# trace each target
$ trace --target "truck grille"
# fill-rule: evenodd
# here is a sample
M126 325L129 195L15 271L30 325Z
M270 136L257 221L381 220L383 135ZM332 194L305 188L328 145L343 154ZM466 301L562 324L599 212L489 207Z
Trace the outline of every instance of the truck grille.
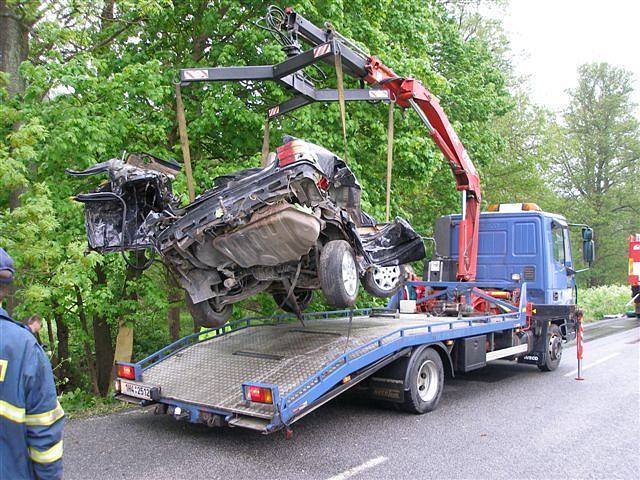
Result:
M533 266L525 266L524 269L524 280L529 281L534 281L535 279L535 267Z

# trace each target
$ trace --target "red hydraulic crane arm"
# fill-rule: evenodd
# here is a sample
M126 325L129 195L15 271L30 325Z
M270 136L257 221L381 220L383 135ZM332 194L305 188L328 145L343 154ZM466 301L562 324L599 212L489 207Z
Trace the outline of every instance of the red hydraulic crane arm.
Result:
M366 67L367 75L364 79L367 83L379 86L390 92L391 99L396 101L399 106L413 108L428 128L430 135L449 163L455 178L458 190L463 192L462 211L462 219L459 225L458 250L459 255L457 279L461 281L474 281L476 276L477 262L478 238L481 196L480 179L475 167L437 100L419 80L400 77L374 57L369 57Z

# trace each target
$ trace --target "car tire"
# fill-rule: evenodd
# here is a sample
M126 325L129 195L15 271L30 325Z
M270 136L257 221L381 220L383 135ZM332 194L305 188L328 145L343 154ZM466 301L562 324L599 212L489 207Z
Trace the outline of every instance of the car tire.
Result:
M422 414L432 411L438 406L444 387L444 370L442 360L439 354L432 348L426 348L418 353L414 361L410 362L407 378L409 389L405 393L405 400L402 408L409 413Z
M549 372L557 369L560 363L562 355L562 335L560 329L557 324L552 324L549 328L547 334L547 339L546 343L548 346L545 357L545 361L542 365L538 365L539 369L544 372Z
M348 308L354 306L358 294L359 280L358 270L354 252L351 246L345 240L332 240L325 244L320 255L318 273L320 284L326 300L329 305L336 308Z
M313 298L313 291L309 290L295 289L292 296L294 296L300 311L306 310L309 306ZM292 313L297 313L295 307L295 303L288 299L285 302L286 292L274 292L272 295L275 302L284 311Z
M191 300L187 294L187 306L196 324L202 327L209 328L216 328L225 324L231 317L233 309L232 304L224 305L220 310L213 307L210 301L205 301L195 304Z
M398 266L380 267L374 267L367 271L363 278L363 285L365 290L372 295L379 298L386 298L390 297L400 289L404 283L405 269L403 264Z

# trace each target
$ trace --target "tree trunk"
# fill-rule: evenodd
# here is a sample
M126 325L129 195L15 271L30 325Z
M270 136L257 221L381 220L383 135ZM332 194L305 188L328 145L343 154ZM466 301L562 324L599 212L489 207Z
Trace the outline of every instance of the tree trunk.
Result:
M114 15L114 10L115 0L108 0L104 2L102 13L101 30L104 30L109 24L109 23L113 21Z
M89 371L93 392L97 397L100 393L98 386L97 373L94 359L89 342L90 335L88 329L86 314L82 297L81 292L78 286L74 286L76 297L76 301L80 323L84 333L83 346L87 367Z
M69 330L67 324L64 322L61 314L57 312L57 308L54 308L54 317L56 326L57 340L56 368L55 371L58 379L61 385L61 389L64 390L70 378L70 371Z
M180 337L180 319L181 309L180 305L176 305L172 302L177 302L182 300L182 296L178 294L176 297L171 291L169 294L169 299L170 305L168 311L168 321L169 333L172 341L177 341Z
M127 311L119 321L114 354L113 358L113 362L131 362L133 355L134 327L133 322L128 321ZM129 266L126 271L125 282L123 297L126 300L133 300L138 301L138 292L134 289L127 291L127 283L138 278L142 274L142 270L136 269ZM136 264L141 264L147 262L143 251L137 251L134 255ZM111 371L112 375L114 371L112 367Z
M27 59L29 52L29 34L32 27L20 14L13 2L8 6L6 0L0 0L0 71L8 74L6 86L9 98L23 93L25 89L24 79L19 75L19 66ZM20 206L20 195L25 192L23 186L9 190L8 194L9 206L10 211ZM17 305L15 298L15 285L10 285L7 301L7 310L10 316ZM16 131L19 127L19 123L12 128Z
M93 318L93 331L95 351L97 382L98 389L101 396L106 397L110 387L114 357L114 352L111 328L105 315L97 314ZM98 285L107 285L107 279L101 265L97 264L95 268Z
M95 352L97 380L97 384L100 395L104 397L108 395L111 379L114 354L112 343L111 329L105 316L101 315L96 315L93 319L93 328Z
M174 278L166 268L165 270L165 275L166 283L168 287L167 292L167 299L169 305L167 315L168 328L171 339L174 341L178 340L180 336L180 322L181 306L183 298L182 291L176 283Z
M15 7L8 6L6 0L0 0L0 32L3 32L0 36L0 70L5 73L9 74L7 86L7 90L10 97L23 93L25 88L24 80L19 74L19 66L27 59L29 51L29 34L32 26L25 22Z
M48 316L44 319L47 325L47 335L49 344L49 348L51 352L51 363L55 374L56 372L56 367L58 364L58 359L57 350L55 347L55 339L51 320Z

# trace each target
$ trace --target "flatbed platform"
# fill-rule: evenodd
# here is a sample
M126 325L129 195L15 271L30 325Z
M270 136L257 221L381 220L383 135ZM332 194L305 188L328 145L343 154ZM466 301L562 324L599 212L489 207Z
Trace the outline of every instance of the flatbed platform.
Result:
M223 417L226 423L269 432L288 425L331 397L334 390L350 388L350 379L366 371L370 373L406 349L414 346L514 328L523 325L526 320L522 309L516 308L505 314L476 317L440 317L423 314L401 314L395 311L369 309L311 314L304 314L304 323L289 315L242 320L224 328L185 337L139 362L130 364L135 370L135 382L158 392L152 400L187 413L190 421L202 421L201 417L214 414ZM273 404L250 403L244 396L243 385L267 385L274 393Z
M285 396L328 363L354 349L403 327L442 323L436 319L404 319L355 316L350 329L348 319L306 320L304 326L299 322L275 325L249 327L218 338L214 337L193 346L144 371L142 381L151 385L161 385L163 397L183 402L200 404L216 410L222 410L269 419L273 416L273 407L254 403L248 406L243 400L240 386L247 381L277 385L281 396ZM363 349L360 354L366 353L367 349Z

